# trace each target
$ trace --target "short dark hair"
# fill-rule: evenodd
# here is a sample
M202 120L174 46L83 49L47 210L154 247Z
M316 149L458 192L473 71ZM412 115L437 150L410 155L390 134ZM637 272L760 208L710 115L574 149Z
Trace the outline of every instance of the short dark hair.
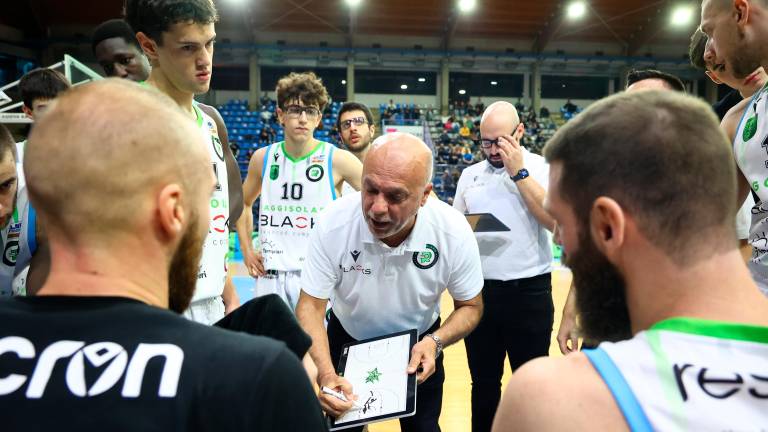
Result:
M633 217L644 236L679 265L688 265L706 254L719 253L734 245L735 234L733 221L737 213L736 170L730 145L712 109L701 100L675 92L656 90L638 92L622 92L597 102L559 129L543 150L548 163L560 163L562 168L558 185L560 197L571 206L583 230L587 229L593 204L598 197L605 196L614 199Z
M96 47L98 44L107 39L118 38L122 38L126 43L135 46L141 53L141 48L133 30L127 22L121 19L112 19L102 23L95 28L92 35L92 50L95 54Z
M14 140L12 135L5 125L0 123L0 161L4 158L7 152L9 152L13 155L15 160L18 161L18 156L16 150L15 140Z
M664 81L672 89L679 92L685 92L685 87L682 81L677 77L671 74L652 69L647 69L643 70L633 70L628 73L627 78L627 87L637 82L649 79L658 79Z
M357 102L345 102L341 107L338 113L336 125L337 128L340 132L341 128L340 122L341 120L341 115L346 112L355 111L362 111L366 118L366 120L369 125L373 124L373 117L371 112L369 108L365 105L361 103Z
M706 49L706 45L708 41L708 37L701 30L697 29L695 33L692 35L689 50L689 56L691 64L696 68L702 70L707 70L706 63L703 58Z
M43 99L48 100L56 98L60 93L70 88L70 83L64 75L57 71L45 68L38 68L29 72L22 77L19 82L19 90L23 103L27 108L32 109L33 101L39 99Z
M285 108L287 103L293 101L300 101L306 105L317 105L321 112L325 109L330 97L320 78L313 72L300 73L292 72L279 80L276 87L277 101L278 105L281 109Z
M158 45L162 45L162 33L168 31L172 25L179 23L212 24L218 21L218 12L211 0L125 0L124 9L124 16L126 21L137 33L142 32L155 41Z

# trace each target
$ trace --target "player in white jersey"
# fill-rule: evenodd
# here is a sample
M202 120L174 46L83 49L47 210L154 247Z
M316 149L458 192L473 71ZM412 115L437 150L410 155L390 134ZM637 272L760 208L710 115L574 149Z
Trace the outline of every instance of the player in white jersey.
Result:
M494 431L561 430L755 430L768 425L766 370L768 351L768 301L759 293L737 248L733 219L737 210L735 165L722 162L730 158L730 146L711 108L698 99L671 92L649 91L617 94L596 103L560 129L543 150L551 168L546 207L558 223L562 245L573 272L582 327L587 337L616 343L603 343L595 350L533 360L513 375L495 418Z
M243 189L245 211L236 226L245 263L251 276L257 277L256 295L275 293L281 296L291 308L295 309L300 290L300 273L305 257L309 234L320 211L340 194L342 182L347 182L356 190L360 189L362 165L351 153L315 139L312 134L322 121L322 113L329 100L327 91L318 77L311 73L293 73L279 80L276 88L278 108L277 116L285 131L285 141L257 150L251 158ZM253 226L252 206L260 195L259 224L260 251L255 251L251 241Z
M768 69L768 46L764 42L768 37L768 4L761 0L735 0L731 1L705 0L702 4L700 29L708 38L703 58L728 71L745 86L755 85L761 78L760 66ZM751 189L755 196L764 204L768 198L768 157L765 146L768 141L768 107L766 103L766 87L764 85L752 98L734 107L734 115L724 119L723 126L733 131L733 153L740 172L738 199L746 197ZM754 250L749 266L760 288L768 295L768 246L765 233L768 229L768 222L762 204L754 207L750 241Z
M35 223L35 214L27 199L26 190L18 188L18 175L13 138L5 127L0 124L0 253L0 297L8 297L14 294L23 294L24 286L16 292L12 289L13 280L31 260L32 255L36 249ZM32 228L28 228L31 222Z
M363 163L372 143L376 130L371 111L366 105L356 102L345 102L341 107L338 114L336 126L339 133L339 137L341 141L354 156L362 163ZM346 195L356 192L348 183L344 183L342 189L341 195Z
M128 0L125 7L126 22L137 32L136 38L153 68L145 83L170 96L189 117L195 120L208 146L213 170L217 180L217 186L210 203L209 233L204 244L193 302L185 313L188 318L211 325L240 304L231 280L227 275L228 232L227 225L230 215L230 202L227 158L233 158L230 148L221 143L216 122L201 110L194 100L194 96L209 91L217 12L212 2L205 0L185 0L182 8L177 0L156 1Z

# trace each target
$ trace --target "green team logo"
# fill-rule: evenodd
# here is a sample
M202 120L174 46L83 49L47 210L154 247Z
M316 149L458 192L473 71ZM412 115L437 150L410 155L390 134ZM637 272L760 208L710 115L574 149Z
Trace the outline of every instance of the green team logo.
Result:
M317 164L313 164L308 167L306 171L306 178L312 182L316 182L322 179L324 175L324 170L322 166Z
M420 269L428 269L434 266L437 262L439 258L439 253L436 247L431 244L427 244L425 247L427 250L419 252L414 252L413 255L412 260L415 266Z
M383 374L378 371L378 368L376 368L372 370L367 372L367 376L365 382L366 383L375 383L379 382L382 375Z
M269 176L271 180L276 180L279 176L279 165L271 165L270 167L270 171Z
M747 120L744 127L742 137L743 141L746 142L753 138L757 130L757 126L758 116L756 112L754 116Z

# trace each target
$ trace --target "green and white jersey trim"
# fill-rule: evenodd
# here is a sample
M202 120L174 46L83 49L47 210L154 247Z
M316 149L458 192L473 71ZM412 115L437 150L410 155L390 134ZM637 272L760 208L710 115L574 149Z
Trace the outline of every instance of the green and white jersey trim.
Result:
M694 431L703 430L765 430L768 425L768 327L763 327L688 318L673 318L658 323L648 330L640 333L630 340L617 343L604 343L596 350L586 353L607 384L632 430Z
M204 243L193 302L222 295L227 272L226 259L229 249L229 232L228 228L229 210L228 179L223 147L219 139L216 125L212 118L201 111L195 103L193 106L197 115L197 124L205 141L211 157L212 168L216 177L217 183L210 200L209 231Z

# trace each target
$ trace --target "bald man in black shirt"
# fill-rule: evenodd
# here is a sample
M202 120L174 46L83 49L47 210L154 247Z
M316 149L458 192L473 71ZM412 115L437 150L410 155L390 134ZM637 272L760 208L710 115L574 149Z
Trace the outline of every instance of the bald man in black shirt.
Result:
M51 271L38 296L0 301L0 405L5 413L2 430L77 430L322 431L327 429L314 392L297 357L282 342L197 324L177 315L189 305L195 286L202 242L208 230L206 214L215 181L202 135L168 97L125 80L107 80L81 86L64 94L46 117L36 124L29 141L25 164L29 195L48 234L51 251Z

